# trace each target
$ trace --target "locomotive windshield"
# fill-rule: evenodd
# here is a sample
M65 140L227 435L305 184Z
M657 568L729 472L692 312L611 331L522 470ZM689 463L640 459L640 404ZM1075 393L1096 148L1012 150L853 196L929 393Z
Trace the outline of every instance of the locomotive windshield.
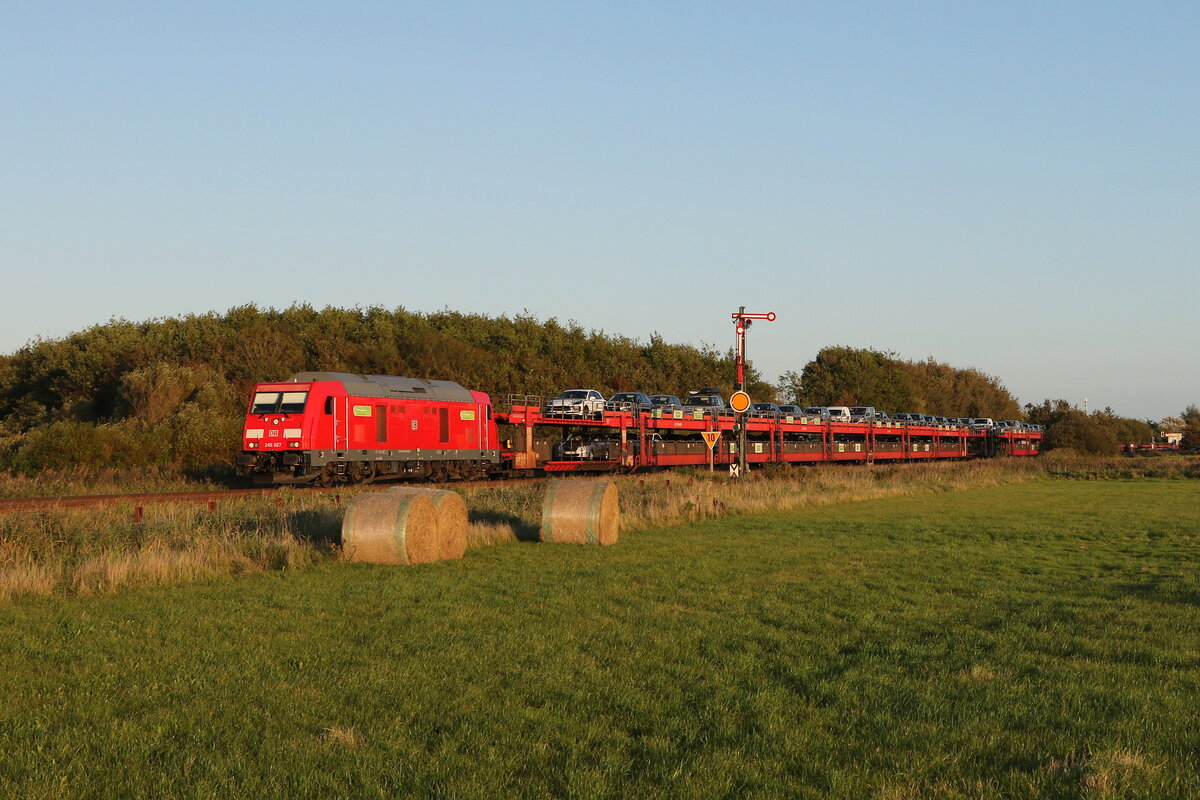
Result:
M308 393L303 391L297 392L256 392L252 402L251 414L288 413L303 413Z

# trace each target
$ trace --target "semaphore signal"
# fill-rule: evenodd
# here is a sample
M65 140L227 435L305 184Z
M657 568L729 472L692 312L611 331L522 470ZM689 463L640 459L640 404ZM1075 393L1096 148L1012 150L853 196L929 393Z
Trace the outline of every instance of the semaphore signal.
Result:
M775 312L761 313L747 313L742 305L737 312L730 315L734 321L737 340L736 352L737 360L737 372L736 389L740 391L745 389L744 371L745 363L745 337L746 329L756 320L775 321L776 317Z

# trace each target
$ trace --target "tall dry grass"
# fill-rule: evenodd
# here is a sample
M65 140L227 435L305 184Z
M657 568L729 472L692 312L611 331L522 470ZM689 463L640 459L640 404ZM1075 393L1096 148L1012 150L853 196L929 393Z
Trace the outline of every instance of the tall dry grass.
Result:
M1191 479L1200 478L1200 456L1155 453L1137 456L1099 457L1079 454L1071 450L1054 450L1035 460L1034 466L1043 474L1052 478L1101 480L1116 479L1163 478L1172 479Z
M131 507L26 511L0 515L0 603L35 596L100 594L137 586L173 584L269 570L299 569L338 555L342 507L361 489L346 489L339 499L324 493L284 490L267 497L220 500L212 513L204 505L178 504L147 505L139 525ZM735 484L723 474L692 470L617 478L624 532L736 515L750 515L846 502L992 486L1042 479L1200 478L1200 457L1099 459L1058 452L1035 459L1001 459L955 463L843 464L757 470ZM472 548L537 539L544 489L540 481L451 488L462 492L470 510L469 544ZM44 478L0 478L0 491L12 495L63 494L94 494L109 491L160 491L201 486L181 486L177 475L145 471L134 485L111 486L129 473L104 474L89 484L86 473L61 474Z
M120 506L104 509L54 509L0 514L0 602L30 596L103 594L134 586L183 583L251 572L301 568L335 554L341 515L334 498L325 494L284 492L274 497L219 501L213 512L204 506L185 504L146 505L138 523L133 506Z
M748 478L732 483L725 473L690 470L615 478L620 492L621 528L626 532L736 515L751 515L819 505L1005 484L1040 478L1045 473L1024 461L1014 459L987 462L850 465L823 465L773 468L752 472ZM517 486L506 490L504 496L491 495L487 489L468 490L468 506L472 509L470 539L472 548L535 538L540 522L542 490Z

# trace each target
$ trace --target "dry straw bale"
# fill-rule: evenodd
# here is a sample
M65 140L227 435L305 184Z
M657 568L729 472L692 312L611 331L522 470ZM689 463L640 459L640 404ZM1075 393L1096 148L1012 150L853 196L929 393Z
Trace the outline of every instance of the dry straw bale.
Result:
M440 540L439 560L452 560L462 558L468 546L468 511L464 500L457 492L406 486L391 487L388 493L394 496L412 496L421 495L430 499L437 513Z
M342 544L344 557L351 561L378 564L421 564L438 560L441 552L438 513L428 496L384 492L359 494L347 508L342 526Z
M617 542L620 524L620 517L617 487L612 481L552 480L548 482L542 513L541 540L545 542L610 545Z

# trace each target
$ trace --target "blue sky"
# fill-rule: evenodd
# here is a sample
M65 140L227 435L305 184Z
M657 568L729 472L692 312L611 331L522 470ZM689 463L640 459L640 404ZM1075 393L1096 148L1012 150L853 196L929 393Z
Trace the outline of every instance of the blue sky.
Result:
M233 3L140 2L27 4L9 9L1 29L0 234L0 353L119 317L134 320L226 309L240 304L393 307L549 317L635 338L731 345L736 307L779 314L750 332L749 354L769 379L801 367L824 345L845 344L974 367L999 377L1023 402L1060 397L1142 418L1159 418L1200 400L1195 284L1200 271L1200 5L1192 3L1022 2L772 3Z

